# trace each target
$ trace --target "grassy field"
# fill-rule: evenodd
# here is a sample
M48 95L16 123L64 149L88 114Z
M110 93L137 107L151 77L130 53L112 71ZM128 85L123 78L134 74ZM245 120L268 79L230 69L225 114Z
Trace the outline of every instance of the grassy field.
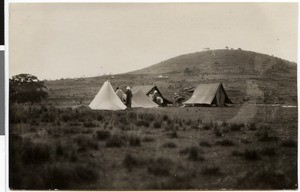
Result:
M10 109L10 188L15 189L143 189L297 189L297 108L291 108L250 105L222 108L179 108L133 109L115 112L109 111L93 111L84 107L78 108L60 108L50 105L12 105Z

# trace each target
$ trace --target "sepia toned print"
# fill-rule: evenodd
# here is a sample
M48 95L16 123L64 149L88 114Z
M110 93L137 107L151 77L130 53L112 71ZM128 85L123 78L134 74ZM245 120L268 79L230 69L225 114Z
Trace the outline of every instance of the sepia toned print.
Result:
M89 3L10 3L9 8L10 15L9 33L9 189L46 190L188 190L254 190L297 189L297 109L297 3Z

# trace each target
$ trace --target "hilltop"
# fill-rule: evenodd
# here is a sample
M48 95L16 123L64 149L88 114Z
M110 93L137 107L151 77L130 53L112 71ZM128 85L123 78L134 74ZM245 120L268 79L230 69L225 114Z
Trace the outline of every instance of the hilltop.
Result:
M130 72L130 74L188 74L199 75L197 74L206 75L250 75L263 76L267 74L274 73L282 74L282 72L295 76L296 72L296 63L290 62L276 57L249 51L220 49L222 50L211 50L186 54L175 57L136 71Z
M116 75L112 78L111 76L102 76L89 78L73 79L65 79L53 81L47 81L46 84L49 88L50 92L50 98L58 102L64 100L65 102L70 101L70 105L80 104L88 104L98 91L104 81L110 79L113 86L119 86L123 88L128 85L156 84L165 96L171 100L175 92L179 92L183 94L183 89L189 87L194 86L200 83L222 82L231 100L236 104L256 103L263 104L286 104L297 105L297 64L272 56L249 51L239 50L223 50L212 50L181 55L161 62L142 69L123 74ZM159 75L168 76L168 78L157 78Z

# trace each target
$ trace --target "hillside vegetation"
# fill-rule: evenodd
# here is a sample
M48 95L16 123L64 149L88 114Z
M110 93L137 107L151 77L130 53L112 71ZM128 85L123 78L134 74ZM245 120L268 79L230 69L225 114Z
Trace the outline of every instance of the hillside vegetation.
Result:
M157 85L166 98L172 99L175 92L183 93L184 88L192 87L200 83L222 82L231 100L236 104L258 103L259 104L282 104L297 105L297 75L296 64L279 58L249 51L237 50L212 50L187 54L172 58L146 68L125 74L115 75L113 79L109 76L105 76L77 79L64 79L45 82L50 91L50 99L60 105L64 102L64 105L89 104L104 82L109 79L114 87L118 86L124 88L128 85L135 86L133 85L153 84ZM161 74L169 77L164 79L156 78ZM185 95L187 99L191 95Z

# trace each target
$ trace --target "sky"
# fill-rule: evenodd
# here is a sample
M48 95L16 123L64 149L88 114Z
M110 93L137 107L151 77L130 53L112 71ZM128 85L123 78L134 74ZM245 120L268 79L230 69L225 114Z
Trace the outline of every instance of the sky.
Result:
M103 3L11 3L9 10L9 66L10 76L22 73L29 73L35 75L40 79L53 79L83 77L122 73L143 68L182 54L203 51L207 46L211 49L238 48L273 55L287 60L297 62L297 25L298 7L297 3L126 3L122 4L118 3L109 4Z

